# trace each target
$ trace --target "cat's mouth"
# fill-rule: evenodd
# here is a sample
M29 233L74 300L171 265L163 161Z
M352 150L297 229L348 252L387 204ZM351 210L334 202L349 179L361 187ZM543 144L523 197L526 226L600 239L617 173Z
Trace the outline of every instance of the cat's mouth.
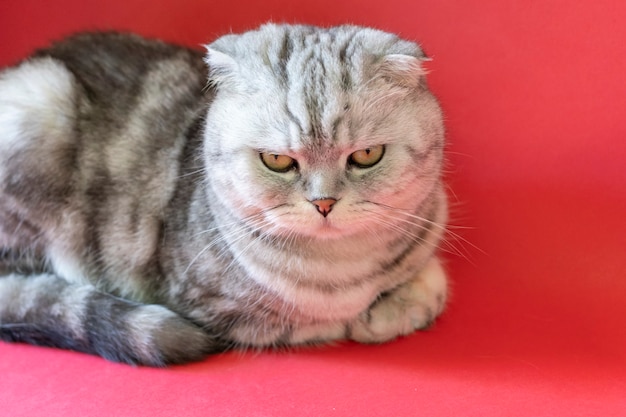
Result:
M353 234L354 231L349 228L343 227L335 220L334 220L329 216L320 220L315 227L313 227L309 234L318 239L326 240L327 239L337 239L345 237L349 235Z
M345 227L340 227L337 222L327 218L317 219L312 222L305 222L301 221L293 223L282 223L281 227L282 233L287 237L297 235L310 239L318 239L320 240L335 239L341 238L351 234Z

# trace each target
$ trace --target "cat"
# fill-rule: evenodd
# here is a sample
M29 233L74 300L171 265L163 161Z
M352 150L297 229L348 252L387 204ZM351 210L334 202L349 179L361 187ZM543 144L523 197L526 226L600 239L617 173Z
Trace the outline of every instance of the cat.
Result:
M64 348L97 355L122 363L157 366L201 360L209 354L236 348L271 348L315 344L345 339L366 343L384 342L429 326L445 307L448 281L437 251L445 232L448 212L442 176L444 129L440 105L427 86L423 62L428 59L418 45L386 32L349 25L327 28L269 23L247 33L223 35L201 51L124 33L102 32L77 34L34 53L31 57L0 72L0 340Z

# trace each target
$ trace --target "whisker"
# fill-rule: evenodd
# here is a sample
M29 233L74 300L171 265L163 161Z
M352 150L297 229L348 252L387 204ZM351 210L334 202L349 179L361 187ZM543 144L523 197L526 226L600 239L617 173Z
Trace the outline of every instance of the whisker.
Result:
M251 235L262 227L269 223L269 220L262 219L262 215L260 213L247 218L247 223L243 224L240 222L232 222L229 226L238 226L238 228L228 234L218 236L201 249L197 255L191 260L184 272L186 274L194 263L205 253L217 244L221 242L227 242L232 245L248 235ZM217 227L210 229L208 229L195 235L194 236L214 230L218 229ZM247 229L252 225L252 230ZM222 254L218 254L219 257Z
M455 246L450 243L447 239L444 230L444 234L441 237L440 245L437 245L423 238L421 242L429 244L433 247L437 248L447 253L463 257L465 259L469 260L468 255ZM388 216L388 218L401 221L405 223L410 224L416 226L422 230L428 230L425 226L403 219L391 216ZM402 228L399 229L405 231L408 235L408 231Z
M233 221L229 223L222 223L218 226L203 230L191 236L194 237L217 230L224 229L232 226L239 225L243 223L251 222L261 218L266 214L271 211L286 205L287 204L282 204L263 209L258 212L246 217Z
M445 183L445 188L447 191L449 196L450 195L451 195L457 203L461 201L460 200L454 189L447 183Z
M195 237L218 230L222 229L223 230L232 226L242 225L244 223L255 220L262 217L262 213L258 213L242 219L233 221L229 223L223 223L222 222L220 226L216 226L208 229L203 230L192 235L192 237Z
M445 231L448 234L457 240L462 242L470 246L483 254L487 253L457 233L450 230L451 229L464 229L466 228L461 226L447 225L443 225L439 223L414 214L409 212L405 210L379 203L372 203L379 206L401 214L414 219L431 224L431 225Z
M177 176L178 179L183 178L194 175L207 172L205 168L202 168L197 170L188 172L184 174Z
M247 237L253 236L253 239L244 248L239 250L237 254L231 250L230 253L233 257L230 263L225 269L226 272L235 265L240 257L245 254L256 241L264 239L271 239L272 242L279 238L273 233L280 229L270 220L262 216L265 214L280 207L286 206L286 204L282 204L265 209L256 215L248 217L245 225L240 225L241 229L228 236L229 238L228 242L231 247L238 242ZM285 215L288 213L280 213L274 217L280 217ZM231 239L235 233L237 234L234 239ZM269 227L269 230L264 230L262 229ZM258 236L253 235L258 232Z
M470 261L470 253L462 246L463 250L450 242L448 236L462 240L460 236L446 228L445 226L439 223L410 213L405 210L399 209L382 204L372 203L389 211L389 213L370 210L364 210L377 216L380 223L386 225L393 230L417 241L419 237L399 225L398 222L405 224L411 225L421 230L430 229L423 224L415 222L409 219L414 219L433 226L443 232L441 242L437 245L427 240L423 239L419 240L420 243L428 244L431 247L440 249L444 252L459 256ZM395 213L405 217L400 217L390 214ZM388 220L382 220L383 217Z
M456 256L460 256L464 258L469 260L466 254L465 254L453 245L452 245L444 239L441 240L440 244L436 244L426 239L421 238L395 223L383 219L379 217L375 219L378 223L384 225L393 230L399 233L420 244L427 245L433 249L437 249L442 251Z

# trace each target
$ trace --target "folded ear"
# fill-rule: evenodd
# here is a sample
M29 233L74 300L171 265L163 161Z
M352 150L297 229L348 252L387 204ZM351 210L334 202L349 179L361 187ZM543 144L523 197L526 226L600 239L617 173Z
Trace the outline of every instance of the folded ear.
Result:
M427 72L422 64L426 61L430 61L430 59L424 56L416 57L416 56L401 54L389 54L384 56L377 71L377 75L386 79L393 83L412 88L419 86Z
M239 64L229 55L214 49L209 46L206 46L207 54L205 55L204 62L208 65L209 71L208 82L214 86L233 86L237 84L239 69Z

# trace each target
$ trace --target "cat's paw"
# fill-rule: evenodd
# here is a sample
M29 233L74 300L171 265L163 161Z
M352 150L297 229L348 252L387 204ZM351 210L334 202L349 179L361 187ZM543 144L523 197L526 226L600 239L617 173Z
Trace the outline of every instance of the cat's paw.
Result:
M443 310L445 306L447 287L446 275L438 259L433 258L414 280L408 282L381 297L352 324L350 330L350 339L365 343L381 343L411 333L416 330L428 327Z

